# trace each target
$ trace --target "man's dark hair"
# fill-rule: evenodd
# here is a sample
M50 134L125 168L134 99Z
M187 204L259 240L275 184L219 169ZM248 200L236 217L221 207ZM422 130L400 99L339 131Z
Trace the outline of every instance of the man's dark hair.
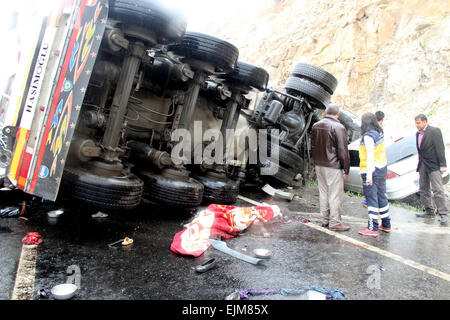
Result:
M422 121L428 121L427 117L423 114L420 114L416 116L415 119L415 120L419 120L420 119Z
M330 104L326 109L326 114L331 115L336 115L338 114L340 110L338 109L340 109L338 105L336 104Z
M374 130L380 133L384 132L383 131L376 118L374 114L369 112L362 115L361 122L361 136L363 137L365 133L371 130Z
M384 112L382 111L376 111L375 114L376 120L379 121L383 120L385 116Z

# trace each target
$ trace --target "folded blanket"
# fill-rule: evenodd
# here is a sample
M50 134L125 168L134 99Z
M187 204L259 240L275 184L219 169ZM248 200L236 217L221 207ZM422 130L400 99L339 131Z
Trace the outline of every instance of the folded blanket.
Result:
M270 205L247 207L240 207L212 204L205 209L199 212L193 220L188 224L184 230L177 233L174 237L170 250L178 254L187 255L191 255L197 257L203 254L209 248L210 244L209 239L212 238L225 240L236 236L251 225L257 219L263 222L266 222L277 216L281 215L279 207L274 205Z

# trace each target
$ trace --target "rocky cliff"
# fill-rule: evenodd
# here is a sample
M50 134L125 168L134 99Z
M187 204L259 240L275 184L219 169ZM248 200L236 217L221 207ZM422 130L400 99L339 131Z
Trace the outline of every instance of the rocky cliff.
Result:
M340 81L332 101L359 115L368 111L383 110L386 114L385 129L405 131L411 133L415 132L414 115L424 112L429 118L429 123L442 129L447 147L450 147L450 127L447 123L450 119L449 63L450 31L449 0L313 0L262 0L250 10L241 10L237 6L234 14L209 26L210 33L232 42L240 49L240 59L265 68L270 74L270 85L281 90L293 66L297 62L309 63L321 67L334 75Z

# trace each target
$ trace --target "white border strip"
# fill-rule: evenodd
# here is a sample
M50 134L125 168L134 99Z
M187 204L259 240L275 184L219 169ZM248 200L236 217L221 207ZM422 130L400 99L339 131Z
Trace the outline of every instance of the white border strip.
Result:
M21 254L17 271L16 276L15 284L11 300L33 300L34 296L34 285L36 264L37 250L38 245L27 245L23 244Z

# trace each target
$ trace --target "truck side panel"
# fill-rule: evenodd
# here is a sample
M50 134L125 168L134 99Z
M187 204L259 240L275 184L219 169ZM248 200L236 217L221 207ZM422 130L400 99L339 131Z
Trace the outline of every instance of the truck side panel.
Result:
M39 136L39 145L33 164L25 191L32 194L51 200L56 199L67 155L86 91L104 32L108 13L107 0L82 0L80 5L78 15L73 30L70 34L70 41L64 55L64 60L54 93L51 97L49 114Z

